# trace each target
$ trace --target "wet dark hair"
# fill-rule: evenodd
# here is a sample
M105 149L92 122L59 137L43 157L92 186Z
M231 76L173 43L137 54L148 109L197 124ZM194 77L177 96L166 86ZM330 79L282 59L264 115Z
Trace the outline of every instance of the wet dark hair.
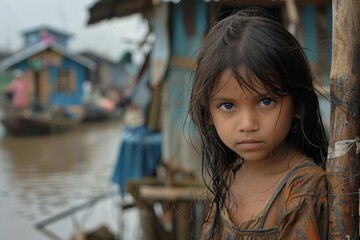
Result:
M254 90L251 76L256 76L270 93L279 96L290 95L293 101L295 114L291 129L286 139L288 144L314 160L319 166L324 167L327 155L328 142L320 114L318 98L314 86L314 77L302 48L296 39L279 23L263 15L259 10L243 10L226 18L215 24L206 37L198 54L197 63L190 99L189 113L201 138L201 151L203 166L203 175L204 181L212 195L212 204L215 208L215 218L209 233L209 239L214 239L220 232L220 210L224 201L229 195L229 187L226 183L226 173L238 159L238 155L226 146L220 139L212 122L209 105L212 91L216 84L221 73L229 68L241 86ZM240 65L244 65L247 71L246 77L240 74ZM209 182L205 179L210 178Z

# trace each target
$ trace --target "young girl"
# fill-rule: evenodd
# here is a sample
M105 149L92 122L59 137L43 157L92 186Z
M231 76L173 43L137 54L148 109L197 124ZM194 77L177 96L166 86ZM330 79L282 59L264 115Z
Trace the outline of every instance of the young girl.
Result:
M243 10L224 19L215 25L207 35L199 52L190 102L190 115L200 135L202 146L201 150L204 169L203 176L212 197L209 211L203 225L202 239L327 239L327 183L324 169L328 143L319 111L319 104L313 83L314 79L303 51L296 39L280 24L270 19L257 15L255 11Z

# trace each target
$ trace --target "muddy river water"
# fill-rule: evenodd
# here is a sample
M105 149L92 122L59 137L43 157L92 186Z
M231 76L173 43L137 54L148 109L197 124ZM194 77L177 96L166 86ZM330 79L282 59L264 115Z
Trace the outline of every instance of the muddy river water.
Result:
M104 224L114 231L118 231L119 219L117 208L118 200L116 195L105 198L93 206L86 208L66 217L63 217L45 226L46 234L35 227L37 223L46 221L77 206L84 206L89 200L115 190L116 186L109 181L115 164L121 139L122 123L117 120L112 121L93 123L83 123L68 132L43 136L20 137L7 134L4 128L0 124L0 239L28 239L32 240L53 239L70 239L77 227L84 230L94 228L100 224Z

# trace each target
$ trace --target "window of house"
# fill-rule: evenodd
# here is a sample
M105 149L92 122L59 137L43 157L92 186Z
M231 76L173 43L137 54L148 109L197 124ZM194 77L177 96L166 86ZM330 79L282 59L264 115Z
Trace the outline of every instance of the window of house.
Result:
M74 72L70 70L63 69L58 71L58 80L56 86L56 91L60 93L71 93L75 91L75 85L76 87L75 80L75 76Z

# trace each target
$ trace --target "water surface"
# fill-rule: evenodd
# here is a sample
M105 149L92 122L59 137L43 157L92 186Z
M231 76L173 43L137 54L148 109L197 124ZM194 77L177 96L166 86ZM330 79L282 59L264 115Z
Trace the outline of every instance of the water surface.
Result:
M114 186L109 181L117 157L122 125L120 120L100 123L83 123L68 132L42 136L16 136L8 135L1 124L0 127L0 239L50 239L46 235L34 228L34 224L50 218L75 206L82 205L93 198L114 190ZM116 207L117 201L115 196L104 200L94 207L85 209L83 213L71 217L66 220L62 219L49 225L48 229L62 239L68 239L77 224L83 225L84 228L90 228L102 223L114 228L118 225Z

